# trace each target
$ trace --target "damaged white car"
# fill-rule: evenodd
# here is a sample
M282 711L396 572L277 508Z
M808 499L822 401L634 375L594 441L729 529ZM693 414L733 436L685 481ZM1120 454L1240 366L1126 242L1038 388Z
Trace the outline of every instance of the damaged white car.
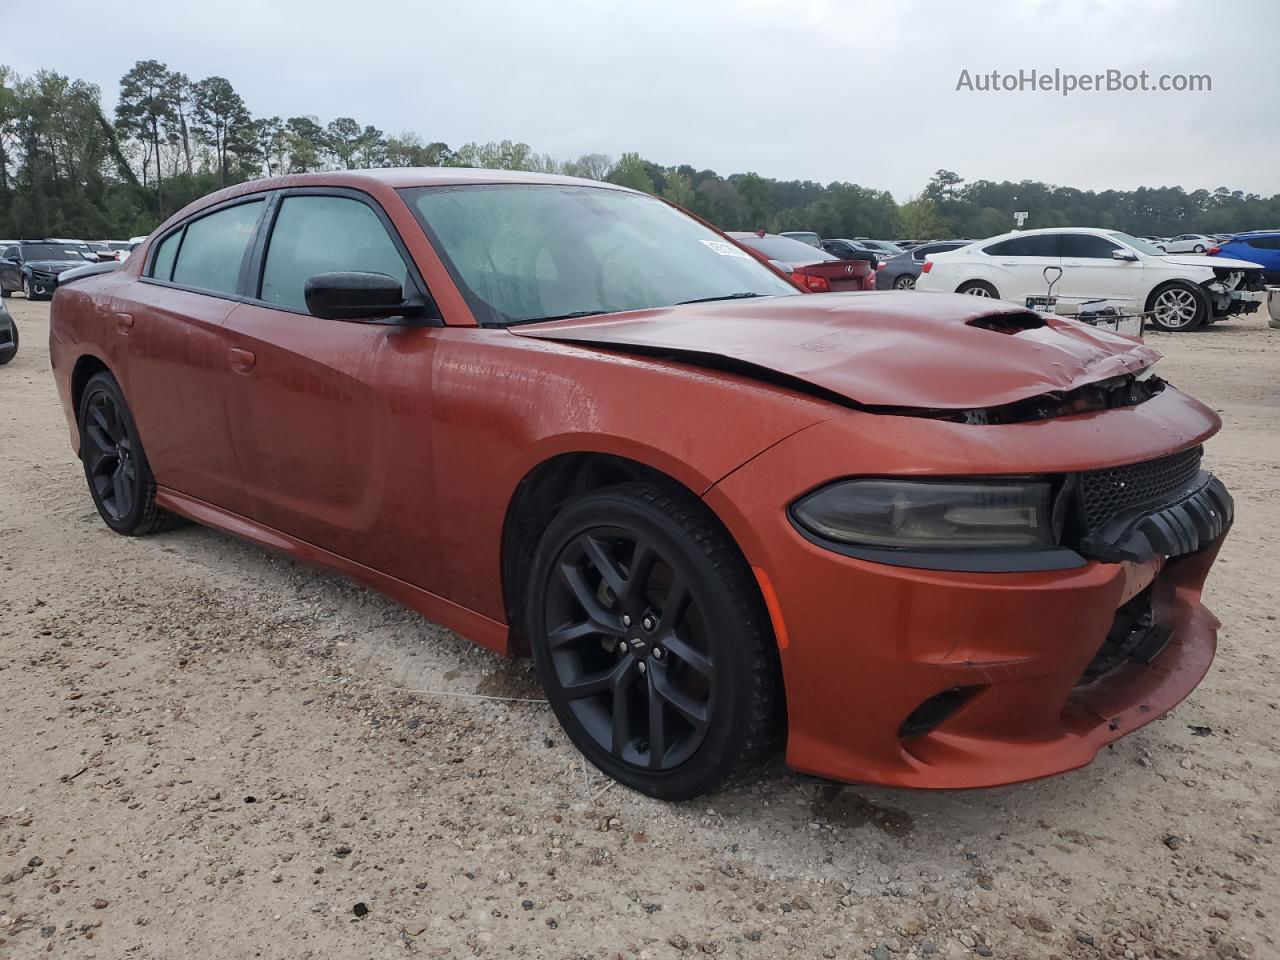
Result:
M1062 274L1054 292L1059 303L1103 302L1125 313L1146 312L1151 327L1178 333L1234 315L1257 312L1266 296L1261 265L1241 260L1167 254L1147 241L1117 231L1089 228L1053 228L1013 232L977 242L953 251L928 256L916 285L917 290L966 293L1020 303L1046 293L1046 267L1061 268Z

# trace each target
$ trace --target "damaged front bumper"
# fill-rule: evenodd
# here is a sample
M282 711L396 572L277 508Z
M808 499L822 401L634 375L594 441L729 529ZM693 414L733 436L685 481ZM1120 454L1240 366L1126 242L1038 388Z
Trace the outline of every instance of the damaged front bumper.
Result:
M708 491L707 502L726 520L773 602L788 710L787 762L794 769L836 780L924 788L993 787L1060 773L1087 765L1104 746L1169 711L1195 688L1213 661L1219 622L1201 602L1201 589L1233 519L1230 498L1217 480L1199 469L1199 443L1217 427L1212 414L1171 388L1133 407L1050 420L978 427L905 417L858 418L813 427L768 450ZM911 475L1004 474L1075 476L1079 485L1061 496L1084 512L1074 533L1075 566L998 571L922 569L839 554L807 539L784 519L788 491L829 482L831 449L850 450L850 474ZM1163 483L1159 499L1133 493Z
M1214 318L1238 315L1248 315L1258 311L1266 299L1266 291L1261 271L1233 271L1215 270L1216 279L1202 285L1209 298Z

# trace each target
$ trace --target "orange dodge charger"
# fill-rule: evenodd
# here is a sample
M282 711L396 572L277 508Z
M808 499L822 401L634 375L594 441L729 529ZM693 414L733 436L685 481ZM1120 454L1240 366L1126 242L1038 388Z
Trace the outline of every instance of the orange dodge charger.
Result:
M809 294L716 230L653 197L599 182L491 171L440 169L303 175L245 183L198 201L171 218L118 270L61 286L52 304L51 355L58 388L91 495L106 525L125 536L159 532L186 518L340 572L505 655L531 654L556 716L575 745L605 773L648 795L682 800L716 788L782 746L792 768L827 778L917 787L978 787L1040 777L1086 765L1103 746L1172 709L1200 680L1213 660L1218 622L1201 603L1201 588L1232 519L1232 499L1201 463L1202 445L1221 425L1214 413L1153 374L1159 354L1135 340L1015 305L959 295L891 292Z

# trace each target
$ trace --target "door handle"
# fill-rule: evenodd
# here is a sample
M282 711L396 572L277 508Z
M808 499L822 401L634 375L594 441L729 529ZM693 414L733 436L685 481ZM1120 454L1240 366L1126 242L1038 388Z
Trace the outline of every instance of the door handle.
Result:
M1017 262L1001 262L1000 265L1006 267L1015 267L1019 265Z
M119 333L127 335L133 327L134 322L134 318L131 314L125 313L114 313L114 319L115 325Z
M256 363L256 355L251 351L239 348L230 348L229 353L230 365L235 372L245 374L249 373Z

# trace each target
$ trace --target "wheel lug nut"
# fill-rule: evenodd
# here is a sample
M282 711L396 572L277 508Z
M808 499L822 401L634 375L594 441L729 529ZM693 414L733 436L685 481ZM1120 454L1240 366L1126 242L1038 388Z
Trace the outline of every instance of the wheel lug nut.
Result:
M642 625L645 630L650 631L654 630L656 626L656 620L651 616L645 616L642 622Z
M624 613L621 618L622 625L625 627L629 627L632 622L630 615Z
M666 653L665 649L659 646L653 648L652 654L655 660L662 661L665 659Z
M645 662L642 661L638 663L638 671L642 674L646 673L647 667Z

